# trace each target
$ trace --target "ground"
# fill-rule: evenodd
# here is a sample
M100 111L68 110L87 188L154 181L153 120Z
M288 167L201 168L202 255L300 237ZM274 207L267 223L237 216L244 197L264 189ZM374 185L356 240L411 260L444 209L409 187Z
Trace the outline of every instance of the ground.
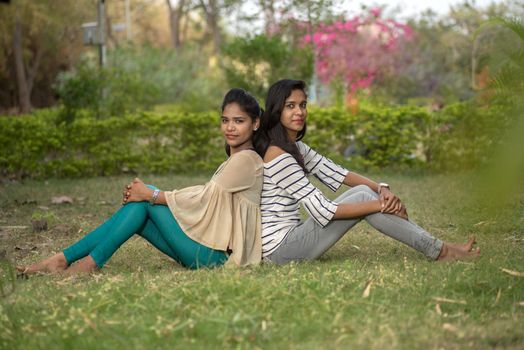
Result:
M376 232L365 223L360 223L318 261L280 266L264 265L246 269L185 270L140 239L134 237L118 251L101 273L89 276L67 277L44 275L11 281L11 265L32 262L60 250L94 228L118 208L121 189L129 177L14 182L0 185L0 259L1 263L0 332L0 349L186 348L333 349L339 348L390 349L520 349L524 347L524 277L521 273L524 269L524 196L519 196L508 206L496 211L485 209L491 204L472 198L470 177L463 175L417 175L373 174L372 177L387 181L407 205L412 219L436 236L448 241L464 241L474 233L482 252L477 260L448 263L430 262L418 253ZM143 176L144 180L166 190L205 182L208 175L193 176ZM50 226L47 231L33 232L30 218L46 218ZM51 204L52 198L63 195L71 197L73 204Z

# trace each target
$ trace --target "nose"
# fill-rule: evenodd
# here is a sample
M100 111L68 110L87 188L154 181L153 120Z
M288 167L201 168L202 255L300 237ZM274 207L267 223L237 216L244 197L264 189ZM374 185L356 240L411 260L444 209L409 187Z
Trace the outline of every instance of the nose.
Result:
M229 131L233 131L235 128L235 126L233 122L228 122L230 123L227 123L226 129Z

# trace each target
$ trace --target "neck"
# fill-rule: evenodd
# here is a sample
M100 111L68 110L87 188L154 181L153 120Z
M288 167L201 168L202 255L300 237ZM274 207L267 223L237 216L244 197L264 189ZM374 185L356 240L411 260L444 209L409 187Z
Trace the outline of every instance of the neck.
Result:
M289 141L293 143L296 142L297 136L298 136L298 132L292 131L287 131L287 136Z
M230 155L232 155L236 153L241 151L250 149L254 149L252 142L253 141L248 141L244 143L235 147L230 147Z

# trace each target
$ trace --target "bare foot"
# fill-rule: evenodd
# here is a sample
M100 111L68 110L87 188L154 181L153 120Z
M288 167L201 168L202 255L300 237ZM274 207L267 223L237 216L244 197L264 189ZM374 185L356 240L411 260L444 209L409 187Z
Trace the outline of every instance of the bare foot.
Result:
M66 270L68 266L65 255L61 252L50 257L28 266L17 266L16 269L20 272L27 274L33 274L41 272L44 273L57 273Z
M476 240L475 236L471 236L469 240L465 243L460 244L458 243L448 243L447 242L448 246L455 248L453 249L461 250L465 252L469 252L472 251L473 245L475 244Z
M462 245L450 244L445 242L442 247L439 257L436 259L439 261L445 261L462 260L474 258L480 256L480 248L473 249L467 250L465 248L471 241L471 240L466 243Z
M90 273L95 271L99 269L97 265L93 259L90 255L87 256L81 259L74 264L72 265L64 271L63 272L68 275L73 275L85 273Z

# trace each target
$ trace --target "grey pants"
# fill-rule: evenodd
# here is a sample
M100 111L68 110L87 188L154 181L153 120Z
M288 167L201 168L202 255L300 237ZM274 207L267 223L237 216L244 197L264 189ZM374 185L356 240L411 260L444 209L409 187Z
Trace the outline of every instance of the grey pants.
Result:
M284 264L292 261L309 260L316 259L330 248L351 228L364 218L372 226L379 231L417 250L430 259L437 260L444 242L432 236L423 229L412 222L390 214L375 213L359 218L332 221L324 228L310 218L289 232L281 244L267 259L278 264ZM376 200L380 197L366 185L360 185L350 189L338 197L334 202L339 203L355 203Z

